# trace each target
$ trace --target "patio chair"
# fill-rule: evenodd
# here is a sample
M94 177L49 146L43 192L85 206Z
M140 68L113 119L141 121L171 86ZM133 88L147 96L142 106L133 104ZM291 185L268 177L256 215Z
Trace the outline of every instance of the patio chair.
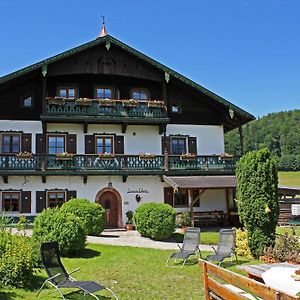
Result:
M207 256L206 260L210 261L214 261L218 262L218 265L221 265L225 258L229 257L233 258L234 255L237 263L237 257L235 253L235 244L236 236L235 229L221 229L219 235L219 240L218 244L217 249L213 248L215 252L215 254Z
M99 298L93 293L105 289L111 292L115 299L118 299L114 292L108 288L94 281L77 281L69 275L79 270L79 267L70 273L67 273L60 259L59 246L57 242L53 241L41 244L41 254L42 262L45 268L48 277L43 283L37 294L37 296L39 295L46 283L48 283L54 287L59 293L64 300L65 298L60 288L76 288L82 290L84 294L88 294L95 298L99 300Z
M175 265L170 265L169 263L171 259L175 259L176 264L178 259L182 261L180 265L181 269L184 266L187 260L190 256L195 255L196 257L200 255L201 258L201 252L199 248L200 238L200 228L192 227L188 227L184 235L184 238L182 248L181 246L177 244L180 250L179 252L174 252L176 253L171 254L166 263L167 268L168 267L180 267Z

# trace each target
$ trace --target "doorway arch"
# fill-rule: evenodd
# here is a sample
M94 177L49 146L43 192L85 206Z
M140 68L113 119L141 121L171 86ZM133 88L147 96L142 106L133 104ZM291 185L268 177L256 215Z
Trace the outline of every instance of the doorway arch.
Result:
M104 227L107 228L121 228L123 227L122 218L122 201L121 196L118 191L113 188L109 187L101 189L97 194L96 197L95 202L99 204L104 208L105 212L105 222Z

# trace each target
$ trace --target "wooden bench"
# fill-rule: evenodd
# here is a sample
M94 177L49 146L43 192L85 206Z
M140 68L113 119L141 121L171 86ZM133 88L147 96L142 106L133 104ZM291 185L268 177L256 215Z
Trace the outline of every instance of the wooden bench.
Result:
M205 300L224 300L257 299L270 300L274 299L279 300L293 300L298 299L277 291L269 287L264 284L254 280L241 275L237 274L208 262L200 260L199 264L203 271L203 280L205 292Z
M223 211L217 210L213 210L215 211L210 211L194 212L193 215L195 224L196 223L197 223L201 226L214 226L219 225L223 226L226 225L226 215Z

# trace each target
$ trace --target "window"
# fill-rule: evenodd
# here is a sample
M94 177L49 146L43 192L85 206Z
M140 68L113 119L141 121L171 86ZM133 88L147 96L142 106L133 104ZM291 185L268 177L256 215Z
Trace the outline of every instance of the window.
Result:
M65 195L65 191L48 191L47 195L48 207L55 207L60 206L64 203L66 199Z
M172 137L171 140L171 154L175 155L179 155L187 153L186 148L186 138L184 137Z
M33 107L33 100L32 96L26 96L28 97L23 97L22 100L22 106L26 108L30 108Z
M171 112L174 113L180 113L182 112L181 105L178 103L172 103L171 106Z
M145 100L149 99L149 94L148 89L142 88L134 88L133 90L132 88L131 97L135 100Z
M114 153L113 144L113 136L97 136L96 139L96 152L97 154L104 153Z
M2 192L2 209L3 211L18 212L19 210L20 196L20 192Z
M65 152L65 135L48 135L48 154L54 154L61 153Z
M112 89L107 87L96 87L96 98L99 99L112 99Z
M19 153L21 150L21 135L19 134L5 133L3 134L2 135L2 153Z
M58 89L58 96L64 98L75 98L77 93L76 88L74 87L62 87Z
M188 205L188 191L186 190L180 190L176 192L175 191L174 198L174 207L187 207Z

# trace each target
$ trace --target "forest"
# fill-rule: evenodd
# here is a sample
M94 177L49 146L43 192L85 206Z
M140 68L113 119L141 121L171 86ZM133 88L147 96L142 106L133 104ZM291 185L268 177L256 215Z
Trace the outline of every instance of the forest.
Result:
M247 124L243 126L244 146L244 152L260 149L266 147L270 150L277 160L279 169L285 171L300 171L300 110L292 110L284 112L271 113ZM240 155L240 146L238 130L236 129L225 134L225 146L226 152L231 154Z

